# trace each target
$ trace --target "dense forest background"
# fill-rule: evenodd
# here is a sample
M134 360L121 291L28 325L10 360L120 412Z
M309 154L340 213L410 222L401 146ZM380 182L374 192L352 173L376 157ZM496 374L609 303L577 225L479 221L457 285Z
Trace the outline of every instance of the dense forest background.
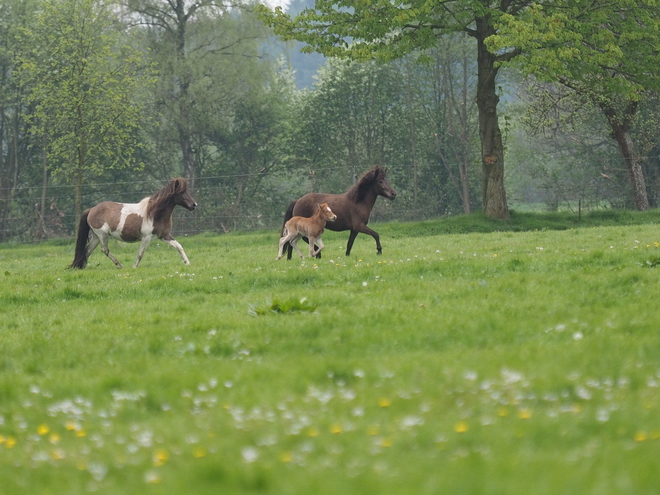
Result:
M475 98L476 72L473 38L459 33L439 39L437 45L388 62L355 62L301 52L302 43L280 41L256 16L253 3L171 0L4 0L0 6L0 241L24 242L72 235L81 211L105 199L133 203L157 190L172 177L185 176L200 207L194 212L176 211L175 235L279 227L288 202L309 191L342 192L374 165L384 165L398 197L394 202L379 200L371 218L378 220L416 220L478 211L481 207L481 159ZM548 82L508 67L498 73L499 111L507 161L505 182L512 209L554 209L635 208L630 174L606 113L596 99L570 85ZM626 123L643 171L649 207L657 207L660 190L659 94L651 88L635 99L633 117ZM314 5L313 0L292 0L285 9L294 14Z

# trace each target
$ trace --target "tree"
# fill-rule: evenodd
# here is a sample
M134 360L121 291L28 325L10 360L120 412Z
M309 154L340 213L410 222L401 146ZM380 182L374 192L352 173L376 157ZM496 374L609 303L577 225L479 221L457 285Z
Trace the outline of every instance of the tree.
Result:
M485 43L486 39L496 33L496 23L503 14L508 13L514 16L532 2L525 0L463 0L440 2L429 0L413 0L402 3L394 3L387 0L346 0L338 2L334 0L317 0L314 9L306 9L293 18L278 7L273 11L263 6L258 9L263 19L273 27L278 35L307 43L307 50L320 52L328 56L346 57L358 60L374 58L390 60L418 50L434 47L439 38L451 33L463 32L476 39L477 79L476 98L479 115L479 133L481 145L482 179L482 205L488 216L505 219L509 216L504 185L504 150L497 112L498 98L496 80L499 69L498 63L514 57L518 52L491 53Z
M142 64L140 53L121 42L120 31L116 29L115 4L112 0L47 0L30 28L26 29L24 37L33 50L21 60L20 73L22 79L32 85L28 99L36 105L33 120L34 131L47 145L49 166L54 174L75 185L75 212L78 217L82 211L82 183L100 175L106 168L134 166L133 151L137 144L136 131L140 121L140 104L136 97L148 83L148 75L139 72Z
M631 134L645 91L660 88L660 68L657 63L660 52L660 17L656 3L643 0L628 0L624 2L594 2L586 0L569 0L559 4L535 5L520 12L517 16L504 15L499 18L497 34L488 40L488 46L499 52L515 51L521 55L510 61L526 73L535 75L544 81L558 82L586 98L599 108L609 124L612 134L618 145L629 174L635 207L639 210L647 210L649 206L641 161Z
M21 183L33 156L30 150L32 143L29 124L26 119L27 108L24 99L24 89L20 85L15 76L18 57L25 48L19 39L19 32L28 25L34 14L35 3L22 0L3 1L0 7L0 242L10 237L9 230L11 222L9 216L14 206L17 190Z
M266 38L266 29L237 2L226 0L123 0L132 17L137 14L140 24L149 27L149 40L152 56L160 75L156 90L156 103L161 121L160 139L166 143L175 142L178 147L178 157L182 162L184 176L188 178L192 188L202 162L201 152L207 135L231 126L232 119L231 104L242 97L242 90L248 91L245 83L252 69L246 61L259 59L258 44Z

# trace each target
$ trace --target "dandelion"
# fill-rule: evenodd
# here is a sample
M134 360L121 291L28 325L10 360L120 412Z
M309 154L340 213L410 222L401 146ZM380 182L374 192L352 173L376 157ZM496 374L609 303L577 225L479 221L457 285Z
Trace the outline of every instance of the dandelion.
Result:
M281 452L279 456L280 461L283 462L288 463L292 461L292 455L290 452L284 451L286 452Z
M50 443L54 444L58 443L61 439L60 435L57 433L52 433L49 438Z
M17 442L15 438L13 437L8 437L5 442L5 445L7 449L9 449L13 448L16 444Z
M647 440L648 437L646 432L639 430L641 431L637 431L634 436L634 440L637 442L642 442L646 440Z
M378 402L379 406L383 408L390 407L391 403L390 399L386 398L380 398Z
M469 426L467 422L465 421L460 421L454 425L454 430L458 433L464 433L468 431L469 430Z
M313 438L319 435L319 433L318 429L314 428L310 428L307 432L307 435Z
M50 430L48 426L49 425L44 424L40 424L37 429L37 433L42 436L47 434Z
M391 439L389 438L385 438L381 440L380 445L383 447L391 447L393 443Z
M532 414L531 410L527 408L523 408L518 411L518 417L521 419L527 419L531 418Z
M76 436L80 438L85 437L87 434L85 430L83 429L79 429L81 430L76 431Z
M338 434L342 432L343 430L342 426L338 424L333 424L330 429L331 433L336 434Z
M163 449L159 449L154 453L153 460L154 466L161 466L165 464L169 458L169 455L167 451Z

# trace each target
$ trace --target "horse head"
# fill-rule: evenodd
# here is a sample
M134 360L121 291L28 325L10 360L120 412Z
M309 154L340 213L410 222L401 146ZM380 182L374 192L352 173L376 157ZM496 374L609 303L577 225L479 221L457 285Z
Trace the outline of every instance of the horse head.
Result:
M197 206L196 202L188 191L186 179L182 178L177 178L170 181L172 198L175 204L183 207L190 211L194 211Z
M321 213L322 218L326 221L332 221L330 222L336 221L337 217L326 202L322 204L319 204L319 209Z
M363 176L358 183L358 189L359 191L373 188L377 195L380 195L388 199L393 200L396 198L396 193L389 183L386 177L386 170L380 166L375 166L375 167L363 175Z

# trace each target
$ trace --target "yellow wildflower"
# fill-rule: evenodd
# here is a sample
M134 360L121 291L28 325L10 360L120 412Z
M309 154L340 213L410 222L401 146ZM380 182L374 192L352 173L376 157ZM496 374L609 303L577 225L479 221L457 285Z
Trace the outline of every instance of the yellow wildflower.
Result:
M50 430L48 426L49 425L44 424L40 424L37 429L37 433L42 436L47 434Z
M160 466L164 465L167 460L169 459L169 455L167 451L163 449L158 449L154 454L153 458L153 462L155 466Z
M281 452L279 456L280 461L287 463L292 461L292 456L290 452L284 451L286 452Z
M319 433L318 429L312 427L307 431L307 435L311 437L315 437L319 435Z
M634 436L634 440L637 442L642 442L646 440L647 440L648 437L646 432L639 430L641 431L637 431Z
M469 426L467 422L465 421L459 421L459 422L455 424L454 429L457 433L463 433L468 431L469 430Z

